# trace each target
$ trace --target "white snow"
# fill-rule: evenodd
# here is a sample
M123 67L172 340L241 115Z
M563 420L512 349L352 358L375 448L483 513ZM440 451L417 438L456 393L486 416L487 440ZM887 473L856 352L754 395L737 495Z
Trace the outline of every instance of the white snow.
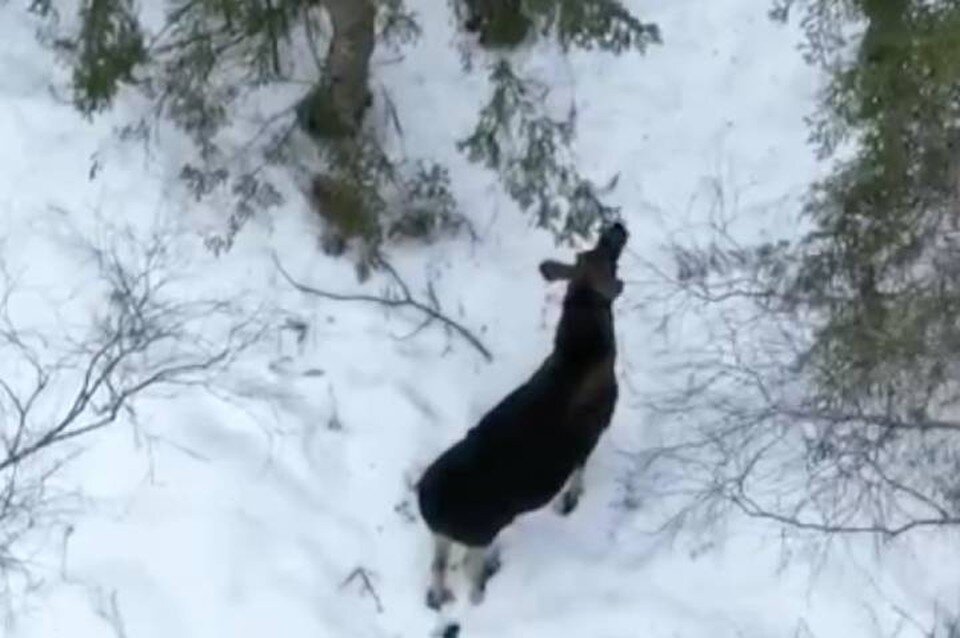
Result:
M178 140L149 149L118 143L110 133L143 106L130 95L110 114L85 122L63 99L66 74L34 39L34 23L16 2L1 7L0 88L0 233L4 258L42 295L25 295L16 310L22 321L56 330L48 309L66 303L78 325L92 308L90 269L54 238L68 224L90 237L109 224L183 229L184 268L197 290L246 293L310 325L303 345L278 327L265 345L243 358L220 399L193 388L138 403L138 426L120 425L93 438L61 477L62 488L80 490L86 497L68 536L47 538L33 560L42 581L13 615L3 634L20 638L123 636L130 638L299 637L422 637L442 623L424 604L430 546L409 487L423 467L536 366L549 349L560 299L538 279L536 263L559 252L545 233L531 230L487 171L467 164L453 146L471 127L486 88L483 68L464 79L445 3L416 2L426 35L399 63L376 63L376 84L391 93L403 120L405 150L411 157L433 157L450 163L458 197L484 236L477 246L463 239L393 253L396 266L417 292L432 275L443 306L480 335L496 356L489 365L466 344L432 326L412 339L398 339L416 326L416 316L306 297L282 282L270 260L274 251L299 280L342 292L358 288L349 263L324 256L317 248L315 221L300 198L247 225L233 250L216 260L203 249L197 230L209 223L176 188L176 173L190 148ZM617 307L623 393L614 423L589 464L585 499L568 520L545 510L523 518L503 535L504 570L491 582L486 603L474 609L462 602L444 616L460 621L464 638L549 636L553 638L840 636L920 635L896 608L930 626L936 607L960 604L955 554L942 538L920 536L877 555L867 540L848 542L822 564L794 543L782 543L776 528L732 519L720 543L693 534L668 545L642 532L651 522L645 504L631 513L617 507L625 463L618 450L641 448L650 436L638 395L649 385L656 351L668 346L634 305L640 300L629 288ZM660 259L657 248L668 234L709 214L711 185L718 177L753 223L750 233L781 229L796 214L798 197L823 168L815 164L802 117L811 111L818 78L797 52L798 33L766 19L767 3L754 0L634 0L630 4L644 19L658 22L666 42L643 56L572 55L564 64L533 51L523 61L576 100L580 118L577 152L587 173L601 180L620 173L617 195L632 234L622 277L639 276L639 258ZM349 576L359 567L368 574L379 601Z

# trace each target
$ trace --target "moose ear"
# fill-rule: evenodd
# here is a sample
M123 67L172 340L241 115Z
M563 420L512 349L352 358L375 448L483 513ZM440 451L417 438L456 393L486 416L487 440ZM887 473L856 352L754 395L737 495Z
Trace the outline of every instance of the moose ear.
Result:
M546 281L551 282L559 280L568 280L572 278L575 270L574 266L551 260L546 260L541 263L539 267L540 272Z

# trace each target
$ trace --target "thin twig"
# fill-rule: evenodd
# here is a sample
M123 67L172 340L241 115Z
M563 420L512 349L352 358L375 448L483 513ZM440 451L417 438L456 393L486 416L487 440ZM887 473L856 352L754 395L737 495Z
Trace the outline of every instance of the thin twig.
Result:
M856 535L873 534L892 538L917 528L932 527L946 527L960 525L960 518L955 517L915 518L897 526L890 526L879 524L850 525L803 519L766 510L752 501L736 495L730 495L730 501L749 517L770 520L793 528L830 534Z
M57 342L18 326L11 320L10 286L0 292L0 359L5 363L0 378L0 602L13 574L27 581L32 570L19 554L29 532L46 533L62 521L63 513L54 508L65 497L52 491L51 479L83 449L63 444L81 441L94 431L110 426L133 409L135 401L149 390L172 386L205 385L211 372L222 367L262 337L266 329L258 311L243 319L233 301L206 300L177 301L168 285L172 283L167 242L160 236L143 243L129 234L116 236L121 243L110 250L81 241L84 257L97 268L109 291L101 311L82 336L62 335ZM227 321L226 331L213 342L203 334L212 319L219 317ZM103 605L110 619L119 619L119 608L114 598ZM69 526L63 537L62 571L66 570L66 545L71 530ZM0 262L0 283L10 282ZM121 259L128 244L135 254ZM122 624L116 624L115 631L122 636Z
M361 293L339 293L323 290L297 281L283 266L275 254L273 260L280 273L289 284L299 291L334 301L349 301L375 304L390 308L406 307L415 309L431 319L438 321L464 339L488 361L493 361L493 355L478 337L460 323L444 314L440 310L414 298L409 288L390 265L384 262L380 263L388 272L399 289L399 296L395 298Z
M378 613L383 613L384 609L380 598L371 580L369 571L362 566L358 566L347 576L341 584L341 589L346 587L355 580L359 579L362 587L362 591L370 595L374 602Z

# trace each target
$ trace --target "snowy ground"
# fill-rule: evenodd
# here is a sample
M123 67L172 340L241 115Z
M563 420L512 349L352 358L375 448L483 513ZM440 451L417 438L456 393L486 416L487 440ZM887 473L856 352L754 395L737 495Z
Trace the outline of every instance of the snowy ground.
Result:
M417 637L430 635L439 621L423 604L429 546L408 487L426 463L534 368L549 348L559 297L538 280L535 264L556 252L545 233L530 232L489 174L465 164L451 143L471 126L484 87L480 77L464 82L444 9L423 14L425 37L402 64L379 64L376 80L391 92L403 117L406 151L450 161L458 195L485 237L477 246L463 239L395 256L397 267L416 289L433 276L440 300L494 350L493 364L436 330L398 341L414 324L411 318L306 298L281 282L269 258L274 250L301 280L339 291L357 287L350 266L318 252L314 222L300 200L247 227L234 250L216 262L191 240L188 267L199 285L247 291L310 325L303 345L279 328L267 347L248 356L227 385L243 399L231 403L197 391L147 402L140 407L140 439L124 426L99 436L63 477L84 492L89 504L64 544L55 538L34 560L43 582L3 635L30 637L123 635L129 638L286 636ZM813 575L802 551L795 551L786 570L777 530L733 520L722 544L686 540L663 546L642 533L646 512L617 508L624 461L616 450L641 448L648 435L639 401L659 344L629 287L617 310L624 392L612 429L589 466L587 496L569 520L544 511L522 519L503 537L505 565L481 607L454 609L465 636L576 637L864 636L916 635L918 627L898 621L897 607L926 624L956 585L955 555L941 545L901 547L877 562L866 544L843 548ZM629 281L642 256L653 258L666 233L708 214L710 181L719 178L760 227L773 227L796 212L796 198L817 173L801 118L811 110L816 77L796 52L797 33L767 20L765 1L633 1L644 18L659 22L666 43L643 57L576 56L552 69L531 56L529 67L552 75L557 89L576 96L581 119L579 151L586 170L599 178L620 172L618 196L633 236L622 274ZM56 295L83 288L88 274L48 239L47 228L69 222L85 233L95 233L100 218L145 229L155 224L199 227L202 221L176 193L174 176L187 150L179 145L144 151L110 141L109 130L137 108L133 100L91 125L49 92L64 80L18 7L4 6L0 60L0 232L5 260L24 269L29 282ZM349 575L359 567L369 574L377 600ZM42 313L21 307L23 316L42 323ZM101 165L96 180L88 179L92 160Z

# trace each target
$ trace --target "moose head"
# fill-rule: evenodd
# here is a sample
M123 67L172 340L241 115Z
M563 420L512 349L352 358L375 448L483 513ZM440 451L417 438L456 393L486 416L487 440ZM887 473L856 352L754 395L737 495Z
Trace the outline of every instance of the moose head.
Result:
M610 303L623 291L623 282L617 278L617 264L628 237L626 229L622 223L616 222L602 231L594 248L577 254L575 264L567 264L553 260L546 260L540 264L540 273L549 282L564 280L568 282L567 295L585 291L591 291Z

